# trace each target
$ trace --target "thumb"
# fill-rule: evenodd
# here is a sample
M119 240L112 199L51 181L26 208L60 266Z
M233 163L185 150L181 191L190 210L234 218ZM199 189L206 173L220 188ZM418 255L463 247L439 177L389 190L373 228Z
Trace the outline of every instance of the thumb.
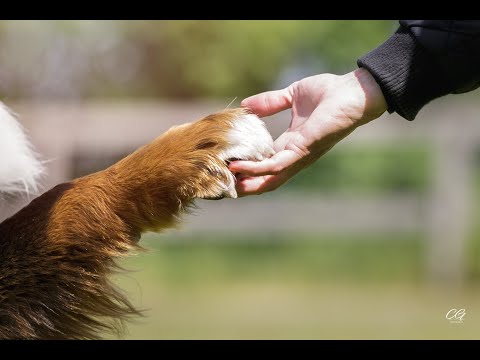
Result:
M245 99L241 102L241 106L249 108L249 109L260 117L269 116L292 107L292 95L289 87L284 89L280 90L271 91L262 93L249 97Z

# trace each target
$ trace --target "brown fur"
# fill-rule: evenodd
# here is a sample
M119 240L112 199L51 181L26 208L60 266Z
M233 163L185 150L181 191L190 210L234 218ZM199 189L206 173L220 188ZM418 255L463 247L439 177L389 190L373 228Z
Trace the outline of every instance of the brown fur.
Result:
M174 225L182 211L186 210L195 198L222 198L228 167L217 155L229 145L226 136L233 120L245 112L241 109L231 109L209 116L197 122L172 128L152 142L105 170L57 186L33 201L23 209L0 225L0 339L42 339L65 338L82 339L97 338L104 331L121 332L123 321L139 313L130 303L109 281L108 275L117 268L116 260L135 248L142 232L160 230Z

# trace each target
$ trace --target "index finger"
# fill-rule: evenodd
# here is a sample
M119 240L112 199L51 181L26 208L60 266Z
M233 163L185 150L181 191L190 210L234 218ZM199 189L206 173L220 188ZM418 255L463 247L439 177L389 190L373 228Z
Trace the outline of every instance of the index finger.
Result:
M246 160L232 161L229 165L230 171L244 174L252 176L275 175L283 171L301 159L301 156L291 150L283 150L278 152L271 157L260 161L244 161Z

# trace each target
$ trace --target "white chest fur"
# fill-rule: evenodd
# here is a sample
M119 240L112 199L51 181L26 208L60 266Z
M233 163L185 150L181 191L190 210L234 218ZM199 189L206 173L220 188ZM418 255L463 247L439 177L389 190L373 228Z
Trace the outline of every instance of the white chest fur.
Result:
M38 190L38 180L43 171L43 167L32 147L21 125L15 118L5 105L0 102L0 203L5 202L5 195L17 195L21 194L34 195Z

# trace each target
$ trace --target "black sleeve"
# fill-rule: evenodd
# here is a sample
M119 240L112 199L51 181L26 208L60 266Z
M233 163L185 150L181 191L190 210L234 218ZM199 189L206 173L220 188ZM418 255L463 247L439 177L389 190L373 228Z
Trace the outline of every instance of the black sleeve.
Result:
M396 112L407 120L413 120L422 107L432 100L451 93L462 93L474 90L480 86L480 21L476 20L400 20L400 26L396 32L381 45L357 61L358 66L366 68L373 76L381 87L389 108L389 113Z

